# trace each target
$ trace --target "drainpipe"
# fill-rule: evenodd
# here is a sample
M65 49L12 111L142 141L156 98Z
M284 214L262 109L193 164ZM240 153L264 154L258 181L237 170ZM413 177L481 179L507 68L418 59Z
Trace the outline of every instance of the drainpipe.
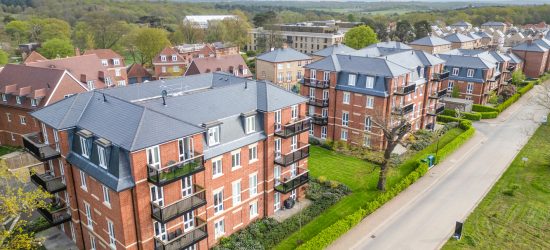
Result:
M141 239L142 239L140 231L138 228L140 228L139 218L137 214L136 203L136 192L135 188L137 187L134 187L130 189L132 196L132 203L133 215L135 223L134 230L135 230L136 238L137 249L142 249L142 247L140 243Z
M268 167L268 153L267 146L268 148L269 134L265 141L264 142L264 158L264 171L263 175L264 183L264 212L264 217L265 219L268 215L268 171L267 173ZM267 125L266 128L270 128ZM267 112L266 114L266 119L267 117Z
M70 167L71 176L73 189L74 193L74 197L76 201L76 205L78 218L80 227L80 230L82 242L84 248L86 247L85 243L84 238L82 223L79 206L77 194L76 189L75 179L73 171L73 165L67 162ZM74 228L74 224L73 222L73 226ZM72 211L71 212L72 214Z

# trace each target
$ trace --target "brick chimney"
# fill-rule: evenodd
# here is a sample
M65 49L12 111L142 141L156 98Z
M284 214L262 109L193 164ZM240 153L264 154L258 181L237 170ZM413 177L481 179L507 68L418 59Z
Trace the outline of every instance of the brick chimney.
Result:
M80 76L80 80L82 83L86 83L87 82L87 78L86 74L81 74Z

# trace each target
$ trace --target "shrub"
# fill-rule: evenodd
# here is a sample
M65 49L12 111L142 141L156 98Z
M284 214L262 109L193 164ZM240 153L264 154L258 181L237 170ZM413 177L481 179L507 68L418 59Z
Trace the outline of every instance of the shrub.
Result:
M499 113L500 113L517 101L520 97L522 95L518 94L514 94L514 95L499 105L497 107Z
M479 112L498 112L498 109L491 107L477 104L473 104L472 109L472 111Z
M481 120L481 114L477 113L461 112L460 113L464 119L475 121L477 121ZM445 109L443 113L441 114L448 116L456 117L457 114L455 110Z
M484 119L490 119L497 118L499 113L495 111L496 112L479 112L480 115L481 113L481 118Z
M523 95L534 87L535 83L536 82L532 82L528 83L525 87L520 88L517 92L519 95Z
M451 122L460 122L462 119L457 118L452 116L440 115L437 116L437 121L440 122L446 123Z
M309 137L309 143L312 145L320 145L321 143L318 139L311 137Z

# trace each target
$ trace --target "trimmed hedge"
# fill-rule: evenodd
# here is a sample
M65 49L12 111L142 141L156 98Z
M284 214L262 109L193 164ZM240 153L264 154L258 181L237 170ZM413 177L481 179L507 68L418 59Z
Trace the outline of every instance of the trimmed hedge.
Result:
M468 120L477 121L481 120L482 116L478 113L474 113L462 112L460 114L464 116L462 117ZM446 116L451 116L456 117L456 111L454 110L449 109L445 109L442 114Z
M478 104L473 104L472 109L472 111L479 112L498 112L498 109L491 107Z
M453 116L442 115L438 115L437 117L437 121L440 122L446 123L451 122L460 122L463 120L458 118L457 118Z
M500 113L502 112L518 100L521 96L521 95L517 93L515 94L505 101L497 106L498 112Z
M495 112L479 112L477 113L481 114L481 118L484 119L490 119L497 118L499 114L497 111L493 111Z
M323 230L318 234L297 248L300 250L314 250L326 248L330 244L360 222L363 218L372 213L377 209L396 196L421 177L427 173L428 169L428 165L420 160L427 157L428 153L424 153L402 164L413 164L417 165L416 169L389 190L377 197L377 199L370 202L356 212L345 217ZM440 162L441 159L444 159L462 145L475 134L475 129L472 125L471 121L463 120L447 116L442 116L458 120L460 128L464 129L465 131L443 147L438 152L438 157L435 162ZM424 150L420 152L428 152Z

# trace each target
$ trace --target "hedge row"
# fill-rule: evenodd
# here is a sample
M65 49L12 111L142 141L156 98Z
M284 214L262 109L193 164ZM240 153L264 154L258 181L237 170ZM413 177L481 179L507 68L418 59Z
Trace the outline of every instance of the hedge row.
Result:
M464 119L475 121L477 121L481 120L482 117L481 114L477 113L461 112L460 114L462 115ZM456 117L456 111L454 110L449 109L445 109L442 114L446 116L452 116Z
M377 197L377 199L368 203L356 212L345 217L323 230L318 234L297 248L301 250L313 250L322 249L326 247L349 230L360 222L364 218L370 214L397 195L428 172L428 165L420 160L427 157L427 153L408 161L402 164L413 164L417 165L416 169L389 190ZM468 139L472 137L475 131L470 121L450 117L458 120L460 128L464 129L465 131L443 147L439 149L437 162L445 158L455 150L465 143Z
M498 112L498 109L491 107L478 104L473 104L472 109L472 111L479 112Z
M515 94L505 101L497 106L498 112L500 113L502 112L518 100L521 96L521 95L517 93Z
M461 122L462 120L462 119L454 117L455 116L442 115L438 115L437 117L437 121L440 122L446 123L451 122Z
M497 118L499 114L497 111L492 111L494 112L479 112L477 113L481 114L481 118L484 119L490 119Z

